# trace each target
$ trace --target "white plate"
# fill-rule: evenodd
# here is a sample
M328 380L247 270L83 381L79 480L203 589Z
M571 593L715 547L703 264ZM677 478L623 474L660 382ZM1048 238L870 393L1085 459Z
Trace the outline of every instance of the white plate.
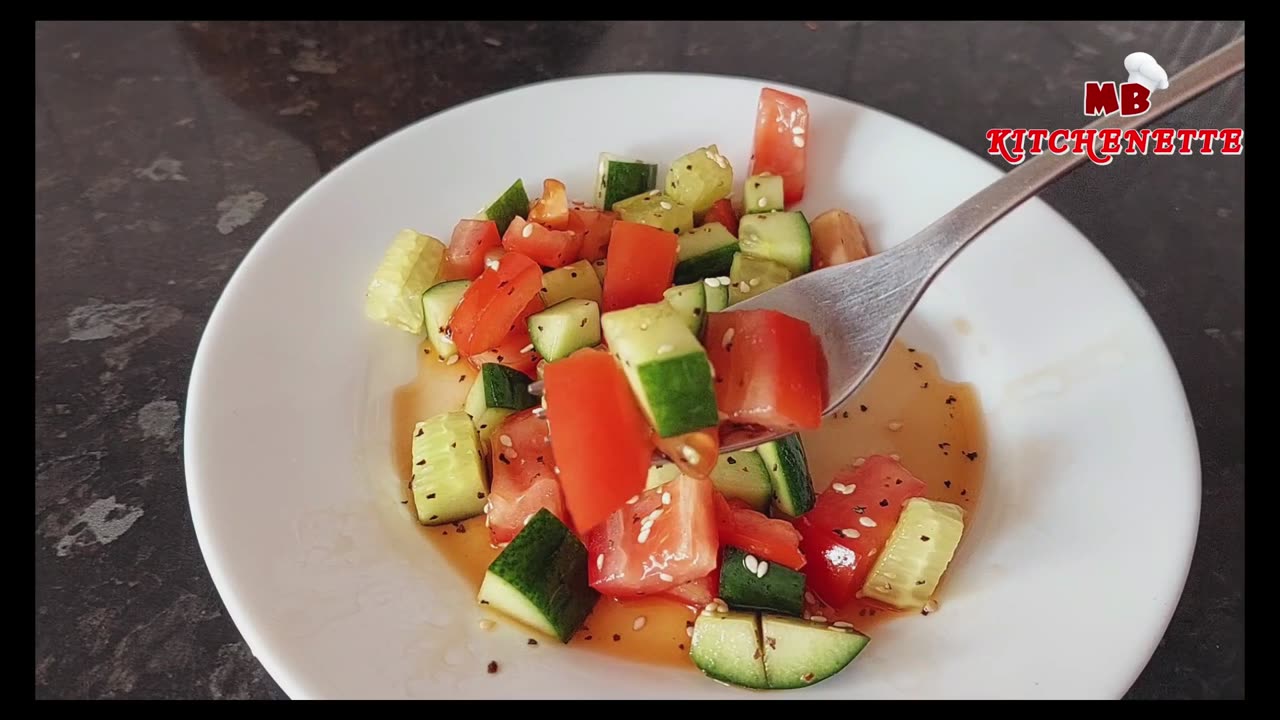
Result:
M370 147L315 184L270 227L236 271L210 319L192 371L185 427L186 474L195 530L221 598L256 656L291 698L445 697L732 698L744 695L687 670L651 667L544 642L536 654L511 652L524 633L479 630L473 591L437 556L401 505L389 451L390 391L413 377L414 339L364 319L361 302L369 276L396 230L407 226L447 238L452 226L520 175L535 191L545 176L564 179L575 197L588 197L598 151L669 160L699 145L716 142L743 177L761 81L690 75L622 75L558 81L510 91L433 116ZM1127 286L1089 242L1045 204L1034 200L996 225L952 264L926 295L906 327L905 338L936 355L946 376L974 383L986 410L990 460L983 501L949 575L942 612L881 625L871 646L843 674L806 690L752 695L769 698L1041 698L1121 696L1141 671L1161 637L1183 587L1199 521L1199 461L1192 421L1178 376L1156 330ZM809 188L802 209L852 208L879 249L902 240L999 175L994 167L941 138L884 113L794 87L811 106ZM500 676L482 672L489 657L505 658Z

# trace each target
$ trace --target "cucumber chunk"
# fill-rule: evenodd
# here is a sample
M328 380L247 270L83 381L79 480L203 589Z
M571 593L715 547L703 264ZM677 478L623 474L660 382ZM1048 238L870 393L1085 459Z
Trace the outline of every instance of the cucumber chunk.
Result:
M488 481L476 431L466 413L458 411L436 416L415 426L412 444L412 476L410 487L419 521L425 525L437 525L461 521L482 514L488 492Z

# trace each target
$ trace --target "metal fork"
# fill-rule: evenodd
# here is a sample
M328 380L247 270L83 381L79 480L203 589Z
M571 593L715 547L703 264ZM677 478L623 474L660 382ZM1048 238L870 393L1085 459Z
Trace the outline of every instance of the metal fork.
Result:
M1038 192L1082 163L1087 156L1043 154L1028 160L905 241L884 252L856 262L811 272L733 306L730 311L773 309L808 322L823 344L828 368L828 405L825 415L846 401L877 367L906 318L937 275L979 234ZM1148 124L1244 70L1244 37L1193 64L1170 80L1168 89L1152 93L1150 110L1141 116L1125 117L1116 112L1086 127L1132 129ZM792 434L755 427L740 427L722 435L721 452L732 452Z

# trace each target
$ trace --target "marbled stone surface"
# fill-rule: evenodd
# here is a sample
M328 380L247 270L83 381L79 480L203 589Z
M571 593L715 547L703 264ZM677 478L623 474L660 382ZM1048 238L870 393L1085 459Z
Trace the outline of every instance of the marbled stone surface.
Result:
M39 698L281 698L281 692L250 654L219 602L194 538L183 481L182 416L190 366L203 326L228 276L267 224L322 174L371 142L428 114L495 91L560 76L635 70L693 71L756 76L838 94L891 112L980 153L990 127L1054 127L1084 124L1080 116L1063 116L1057 97L1078 97L1084 80L1120 78L1123 55L1139 49L1153 54L1171 74L1244 31L1240 23L987 23L941 24L824 21L768 23L44 23L36 25L36 612L35 695ZM1184 158L1127 158L1105 168L1086 168L1049 189L1043 197L1094 241L1130 283L1168 342L1189 394L1203 458L1204 498L1199 543L1186 592L1163 643L1129 695L1135 698L1231 698L1244 696L1243 531L1244 174L1242 158L1193 156ZM1239 77L1169 117L1174 127L1243 127L1244 81Z

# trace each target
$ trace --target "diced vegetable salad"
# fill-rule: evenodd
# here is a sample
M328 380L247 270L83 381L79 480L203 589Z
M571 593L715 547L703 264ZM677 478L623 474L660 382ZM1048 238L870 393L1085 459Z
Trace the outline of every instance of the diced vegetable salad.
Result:
M747 688L776 689L808 686L840 672L869 641L851 625L804 617L806 599L839 608L858 596L899 611L924 609L960 542L965 514L958 506L924 499L924 484L892 458L873 457L817 495L801 439L796 433L747 451L720 454L720 427L746 423L790 432L818 428L826 402L821 342L805 321L770 310L734 311L735 304L813 270L862 259L869 253L861 228L850 213L834 209L810 219L795 205L805 196L807 147L814 140L805 99L766 87L759 97L751 172L739 182L730 161L712 143L671 160L664 173L654 159L600 153L594 187L572 188L548 178L532 202L521 179L509 185L481 214L458 221L448 245L409 229L397 235L370 285L365 304L369 318L423 337L442 363L468 362L479 371L462 409L418 422L412 443L412 495L419 522L434 526L484 515L492 544L503 549L484 577L478 600L528 626L567 643L601 597L664 596L700 609L690 644L690 658L708 677ZM655 450L670 460L655 467Z

